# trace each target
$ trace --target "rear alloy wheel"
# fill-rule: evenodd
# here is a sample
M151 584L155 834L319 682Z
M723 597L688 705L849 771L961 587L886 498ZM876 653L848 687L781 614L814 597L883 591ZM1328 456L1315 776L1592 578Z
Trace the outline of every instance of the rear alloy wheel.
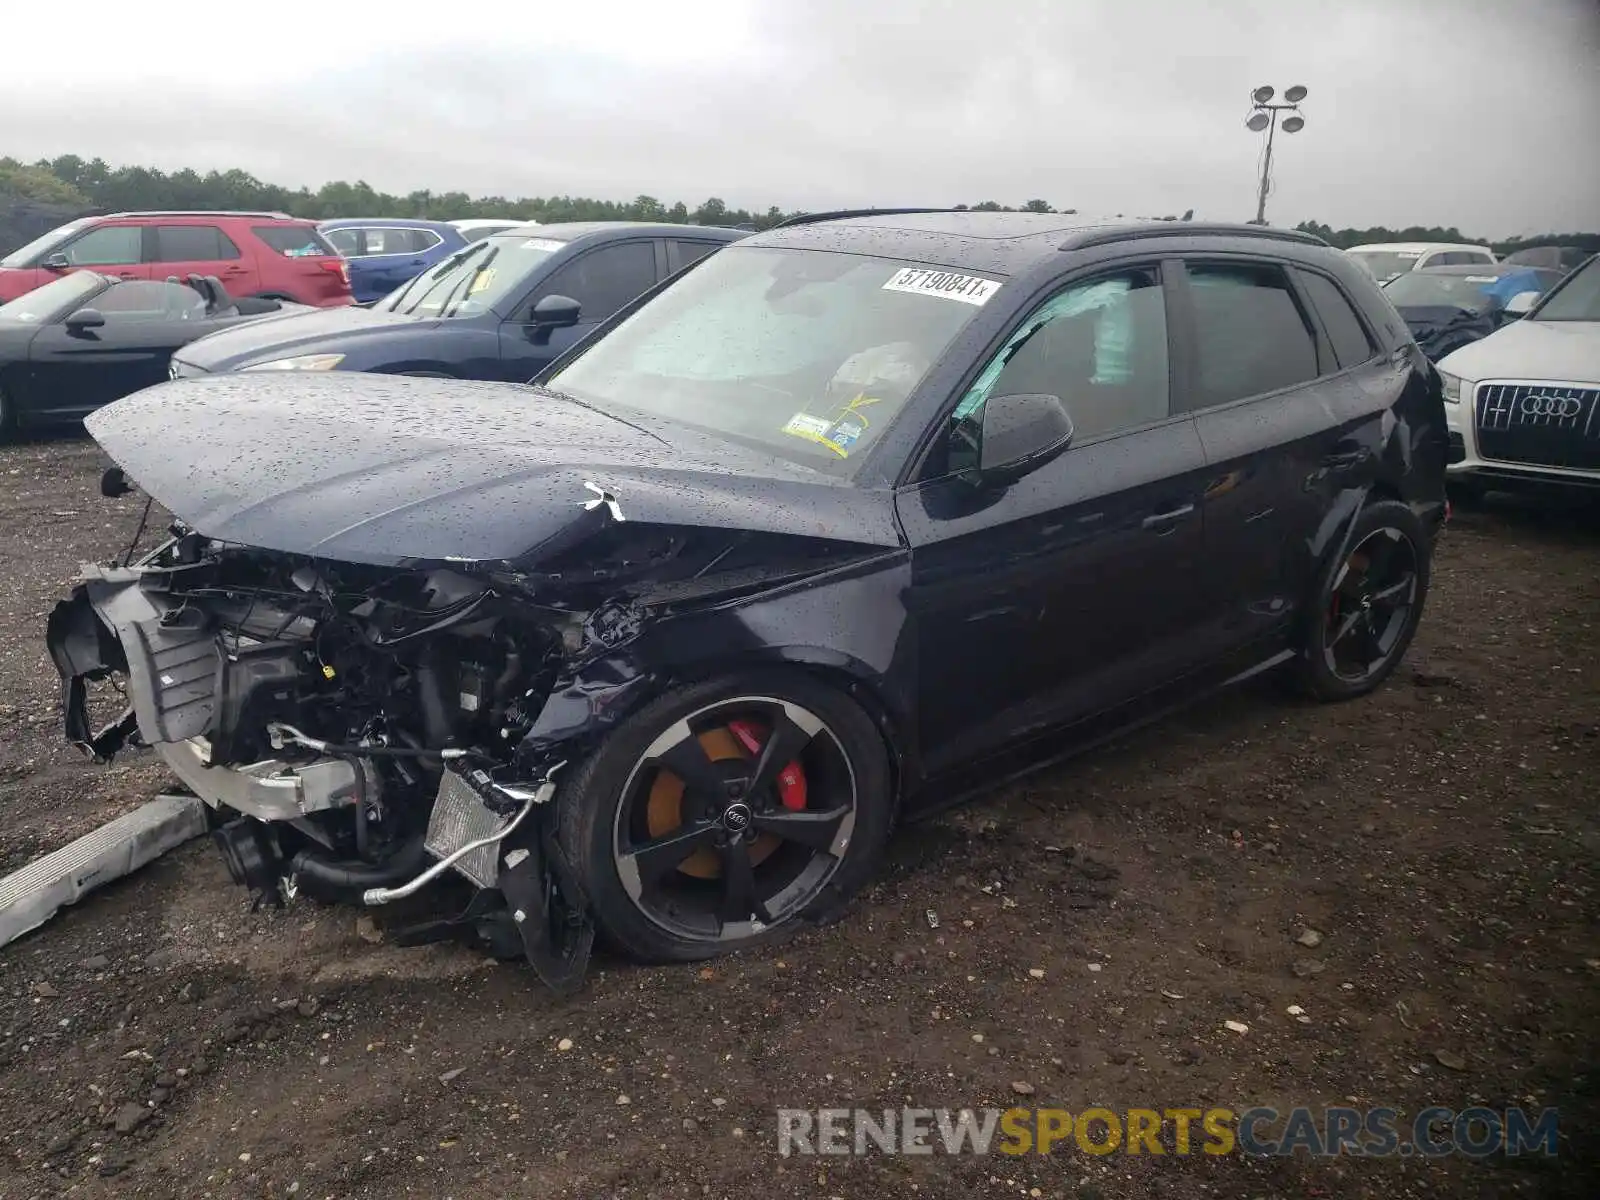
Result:
M1407 505L1394 501L1381 501L1367 507L1358 518L1346 552L1324 572L1317 609L1313 612L1300 664L1301 682L1313 696L1326 700L1346 699L1366 694L1381 684L1401 661L1419 624L1429 580L1429 542L1417 517Z
M805 921L832 917L869 876L889 832L891 811L886 755L881 737L867 715L849 698L806 677L784 675L732 679L680 689L655 702L614 732L558 795L562 840L581 873L602 931L629 954L646 961L678 961L709 957L780 936Z

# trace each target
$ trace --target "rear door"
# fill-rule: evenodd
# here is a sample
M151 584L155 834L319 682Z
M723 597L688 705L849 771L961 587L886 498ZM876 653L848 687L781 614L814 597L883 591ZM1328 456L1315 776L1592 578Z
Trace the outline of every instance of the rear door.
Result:
M196 223L177 225L158 225L147 227L145 233L146 258L151 268L151 279L162 280L175 276L181 280L191 274L217 277L231 297L253 295L260 287L259 272L254 259L246 256L235 242L217 225Z
M429 264L426 251L443 240L430 230L401 227L376 227L364 229L363 256L359 264L361 271L359 282L353 271L352 283L358 303L380 298L413 278Z
M1214 634L1223 644L1238 650L1282 633L1308 596L1339 493L1374 476L1381 439L1373 422L1399 372L1379 356L1374 339L1332 278L1266 257L1197 257L1186 258L1181 296L1190 347L1181 382L1185 405L1193 411L1211 475L1204 491L1208 584L1216 595L1223 624Z
M931 478L898 494L897 507L912 553L912 583L906 597L916 623L919 737L928 770L936 772L1030 734L1092 717L1185 673L1204 653L1192 633L1207 621L1201 504L1206 463L1192 417L1171 411L1169 334L1160 263L1152 261L1110 268L1063 288L1024 317L951 414L944 463L931 461ZM991 395L1039 392L1058 395L1074 418L1074 440L1066 452L1010 486L980 492L958 474L959 465L979 453L983 405Z
M523 382L589 334L600 323L657 283L664 268L658 257L657 239L640 238L613 242L579 251L575 256L552 267L519 304L512 319L501 326L501 341L503 378ZM532 310L541 299L555 294L578 301L581 315L577 325L553 330L533 327Z

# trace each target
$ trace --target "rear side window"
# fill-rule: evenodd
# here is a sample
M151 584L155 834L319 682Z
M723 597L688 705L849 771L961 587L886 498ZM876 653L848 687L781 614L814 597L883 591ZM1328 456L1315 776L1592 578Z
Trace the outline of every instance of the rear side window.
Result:
M1198 364L1194 405L1209 407L1290 387L1318 377L1315 340L1292 294L1285 271L1277 266L1255 265L1188 264L1189 288L1194 313Z
M205 225L159 226L155 228L155 262L213 261L237 259L241 255L236 245L218 227Z
M259 240L272 250L286 257L333 256L337 253L330 244L311 226L279 225L252 227L252 231Z
M107 289L96 298L93 307L113 323L171 320L197 320L205 317L206 302L198 292L186 286L160 281L128 281Z
M336 251L345 256L355 256L361 254L361 230L353 228L342 228L328 231L323 235Z
M668 243L669 251L669 270L675 272L695 262L720 248L721 243L680 240L673 240Z
M581 320L586 323L603 320L656 283L655 248L651 241L636 241L604 246L588 252L554 273L541 290L540 295L562 295L578 301L581 307Z
M1328 334L1340 368L1347 368L1368 360L1375 354L1376 348L1353 307L1336 284L1326 277L1301 270L1297 275ZM1410 279L1423 276L1406 276Z

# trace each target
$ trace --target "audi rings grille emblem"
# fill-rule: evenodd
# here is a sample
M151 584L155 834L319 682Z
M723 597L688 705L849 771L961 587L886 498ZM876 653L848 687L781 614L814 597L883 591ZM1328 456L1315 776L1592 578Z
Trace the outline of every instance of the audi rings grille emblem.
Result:
M1565 420L1577 418L1583 412L1583 402L1577 398L1561 397L1545 394L1534 394L1522 398L1518 403L1518 410L1524 417L1540 417Z

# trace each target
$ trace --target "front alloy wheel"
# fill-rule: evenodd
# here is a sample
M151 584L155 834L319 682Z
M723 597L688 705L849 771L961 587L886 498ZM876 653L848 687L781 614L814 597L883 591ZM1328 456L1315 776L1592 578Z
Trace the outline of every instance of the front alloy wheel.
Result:
M680 690L654 702L609 738L562 792L562 838L582 869L599 924L612 939L638 957L655 961L706 957L762 940L803 920L829 916L866 878L888 831L890 804L882 738L861 709L845 696L806 677L761 678L766 687L738 686L758 679L721 681Z

